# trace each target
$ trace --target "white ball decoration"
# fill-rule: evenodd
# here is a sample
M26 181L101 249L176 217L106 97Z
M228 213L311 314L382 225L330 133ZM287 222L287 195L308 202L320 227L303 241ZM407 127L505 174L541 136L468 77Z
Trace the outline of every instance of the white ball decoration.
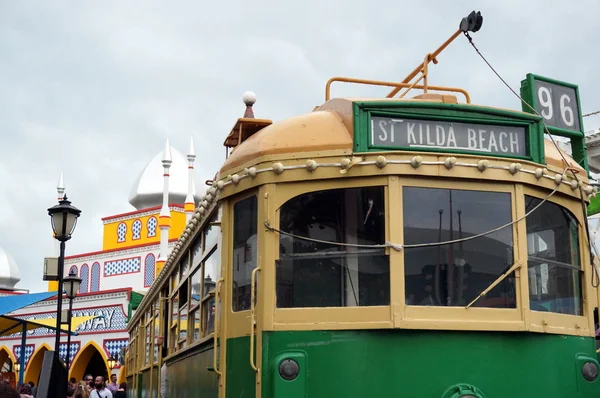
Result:
M575 180L572 180L570 183L570 185L572 190L576 190L579 186L579 182Z
M485 171L489 166L489 161L486 159L482 159L478 161L477 166L478 170L481 172Z
M556 174L554 178L554 180L556 184L557 185L561 184L562 180L563 180L563 176L560 174Z
M256 95L255 93L251 91L248 91L244 93L242 98L244 103L251 106L256 103Z
M454 157L449 157L445 159L444 164L447 169L451 169L455 166L456 162L456 158Z
M509 167L509 172L514 175L515 174L519 171L521 170L522 166L520 163L511 163Z
M310 171L314 171L317 169L318 165L318 163L314 160L310 159L306 161L306 168Z
M415 157L411 158L411 166L416 169L417 168L422 164L422 157L420 156L413 156Z
M380 155L378 156L377 157L375 163L377 167L382 168L384 168L387 164L387 160L384 156Z
M284 165L282 163L278 162L272 165L273 170L276 174L280 174L283 173L284 169Z

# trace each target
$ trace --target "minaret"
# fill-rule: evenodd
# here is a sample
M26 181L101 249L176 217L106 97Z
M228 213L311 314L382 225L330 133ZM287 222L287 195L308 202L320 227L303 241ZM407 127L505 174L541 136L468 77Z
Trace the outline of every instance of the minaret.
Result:
M65 193L65 188L64 183L63 172L61 172L59 178L57 186L57 190L58 196L57 200L60 202L63 198ZM54 291L58 291L58 281L48 281L48 292ZM59 243L54 237L54 232L52 232L54 244L54 252L53 257L59 257Z
M194 161L196 157L194 147L193 136L190 139L190 148L187 156L188 164L188 192L185 201L184 208L186 216L186 225L190 222L195 210L195 204L193 195L194 187L193 174L194 176Z
M160 253L156 265L156 270L155 277L158 277L166 261L168 254L169 231L171 227L171 218L169 206L169 172L172 162L169 140L167 139L163 156L162 162L164 170L163 177L164 177L163 202L159 217L158 225L160 229Z

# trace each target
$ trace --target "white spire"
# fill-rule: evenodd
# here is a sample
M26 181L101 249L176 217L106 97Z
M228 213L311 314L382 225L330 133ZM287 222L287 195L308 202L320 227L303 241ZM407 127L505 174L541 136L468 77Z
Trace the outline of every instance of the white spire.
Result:
M165 147L163 154L163 160L162 158L163 167L167 161L170 167L170 165L172 161L170 145L168 137L166 140Z
M190 148L187 156L188 164L188 192L186 197L184 206L186 217L186 223L189 223L193 215L195 208L195 204L193 194L194 188L194 184L193 177L194 171L195 151L194 146L193 137L190 137Z
M159 217L160 239L160 251L159 260L166 261L168 254L168 248L169 232L171 225L171 219L169 207L169 170L172 164L170 144L168 138L167 138L163 155L162 163L164 171L163 174L164 181L163 194L163 202Z
M58 199L60 202L64 196L65 189L63 176L63 172L61 172L59 178L58 184L57 185Z

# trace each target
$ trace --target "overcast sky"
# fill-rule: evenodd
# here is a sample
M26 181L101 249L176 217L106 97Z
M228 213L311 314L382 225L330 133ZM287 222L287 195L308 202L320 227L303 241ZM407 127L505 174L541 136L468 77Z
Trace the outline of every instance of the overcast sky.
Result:
M596 0L571 2L559 1L425 1L419 2L338 0L304 1L27 1L0 1L0 220L0 244L11 253L21 268L22 280L17 286L37 291L47 288L42 279L43 257L54 254L47 208L55 204L58 175L63 170L69 199L84 212L73 238L67 245L67 255L101 249L102 217L133 210L128 203L129 190L141 169L164 145L166 137L184 154L191 134L197 142L197 169L203 178L212 177L224 159L223 140L245 109L240 97L246 89L256 92L255 116L277 120L307 112L323 102L325 81L334 75L401 81L424 57L455 31L461 18L476 8L484 14L483 30L473 35L476 44L515 90L528 71L579 84L584 113L600 110L599 55L598 51L600 3ZM519 109L521 105L484 64L462 36L439 57L440 64L430 67L430 83L467 88L475 103ZM361 95L378 93L355 86L334 86L333 95ZM586 131L600 126L600 117L585 118Z

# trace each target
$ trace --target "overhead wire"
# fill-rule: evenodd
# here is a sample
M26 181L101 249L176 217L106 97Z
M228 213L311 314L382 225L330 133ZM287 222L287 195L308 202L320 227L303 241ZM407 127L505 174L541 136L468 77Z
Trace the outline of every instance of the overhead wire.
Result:
M521 97L506 81L496 70L481 52L472 39L468 32L463 32L469 42L476 52L492 71L512 93L536 115L542 118L542 124L546 133L550 138L561 157L567 168L569 168L569 163L553 136L549 131L543 117L540 114L535 108ZM580 199L584 221L584 225L586 233L586 238L588 250L590 254L590 260L594 257L590 236L589 228L588 224L587 211L583 195L582 187L576 172L572 171L573 177L579 185ZM600 286L600 274L592 262L592 284L594 288ZM591 113L593 114L600 113L600 111ZM597 252L595 256L599 256Z

